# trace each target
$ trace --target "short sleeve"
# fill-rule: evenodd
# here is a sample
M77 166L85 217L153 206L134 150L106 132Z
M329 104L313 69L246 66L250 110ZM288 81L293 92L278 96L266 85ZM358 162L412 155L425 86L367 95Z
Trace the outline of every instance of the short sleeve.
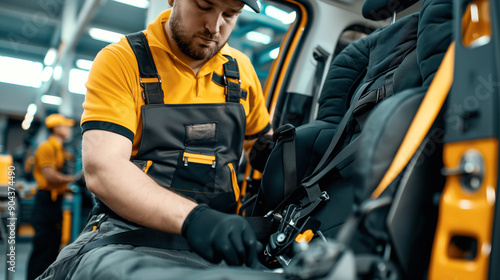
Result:
M82 128L83 132L90 129L98 129L110 131L120 134L128 138L132 141L137 127L137 106L134 94L137 83L137 75L132 69L137 69L137 63L133 61L128 52L123 46L117 45L111 45L101 51L95 59L86 84L87 90L85 100L83 104L84 110L82 117Z

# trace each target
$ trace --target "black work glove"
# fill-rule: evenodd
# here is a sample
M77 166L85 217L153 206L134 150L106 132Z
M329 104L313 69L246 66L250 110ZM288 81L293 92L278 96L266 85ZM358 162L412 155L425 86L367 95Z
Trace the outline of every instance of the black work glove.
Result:
M257 250L258 242L254 232L249 223L241 216L234 214L228 214L214 210L209 207L205 204L200 204L191 211L184 222L182 229L182 235L186 238L189 245L192 250L211 262L218 263L224 259L228 265L241 265L254 266L257 256Z
M263 135L262 137L258 138L252 147L249 156L249 160L252 167L260 172L264 171L265 166L275 144L273 140L272 135Z

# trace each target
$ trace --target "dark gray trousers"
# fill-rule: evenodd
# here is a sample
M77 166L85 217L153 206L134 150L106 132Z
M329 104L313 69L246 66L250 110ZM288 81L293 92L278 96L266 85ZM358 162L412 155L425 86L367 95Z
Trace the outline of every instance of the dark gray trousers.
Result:
M56 261L40 276L37 280L56 279L101 279L105 280L118 279L236 279L257 279L262 280L284 279L283 274L274 273L264 268L254 269L243 267L230 267L223 263L219 264L212 264L193 252L161 249L149 247L135 247L128 245L109 245L94 249L84 254L78 254L81 248L88 242L121 232L137 229L137 227L123 221L106 216L99 224L99 228L93 232L92 228L96 225L97 216L93 216L78 238L61 251Z

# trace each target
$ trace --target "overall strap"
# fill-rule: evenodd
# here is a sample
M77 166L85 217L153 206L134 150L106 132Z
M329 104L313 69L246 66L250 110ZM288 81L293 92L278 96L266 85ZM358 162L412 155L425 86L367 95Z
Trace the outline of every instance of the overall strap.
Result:
M223 70L224 72L222 77L214 72L212 76L212 81L219 85L224 86L226 98L226 102L232 102L239 103L241 98L246 100L247 94L245 91L241 90L241 81L239 73L239 69L237 61L232 57L228 55L223 55L229 60L223 66ZM232 81L236 79L237 83Z
M136 57L138 63L140 75L139 77L141 86L143 87L143 92L142 94L147 104L164 104L164 94L161 85L161 79L158 73L146 38L143 32L138 32L126 36L127 39Z

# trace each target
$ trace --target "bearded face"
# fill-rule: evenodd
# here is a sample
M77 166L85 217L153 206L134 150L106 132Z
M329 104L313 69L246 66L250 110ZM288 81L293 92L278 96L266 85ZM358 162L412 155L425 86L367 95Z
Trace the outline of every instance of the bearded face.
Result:
M170 19L170 27L172 31L172 35L175 42L182 53L195 60L207 60L213 57L217 53L218 53L227 41L221 41L220 35L210 33L210 31L206 29L194 34L188 32L183 28L181 20L175 17Z
M190 58L194 60L208 60L218 53L226 43L234 27L236 20L244 5L240 1L234 0L227 1L219 0L214 1L196 0L177 0L174 4L174 8L168 22L171 31L172 39L182 53Z

